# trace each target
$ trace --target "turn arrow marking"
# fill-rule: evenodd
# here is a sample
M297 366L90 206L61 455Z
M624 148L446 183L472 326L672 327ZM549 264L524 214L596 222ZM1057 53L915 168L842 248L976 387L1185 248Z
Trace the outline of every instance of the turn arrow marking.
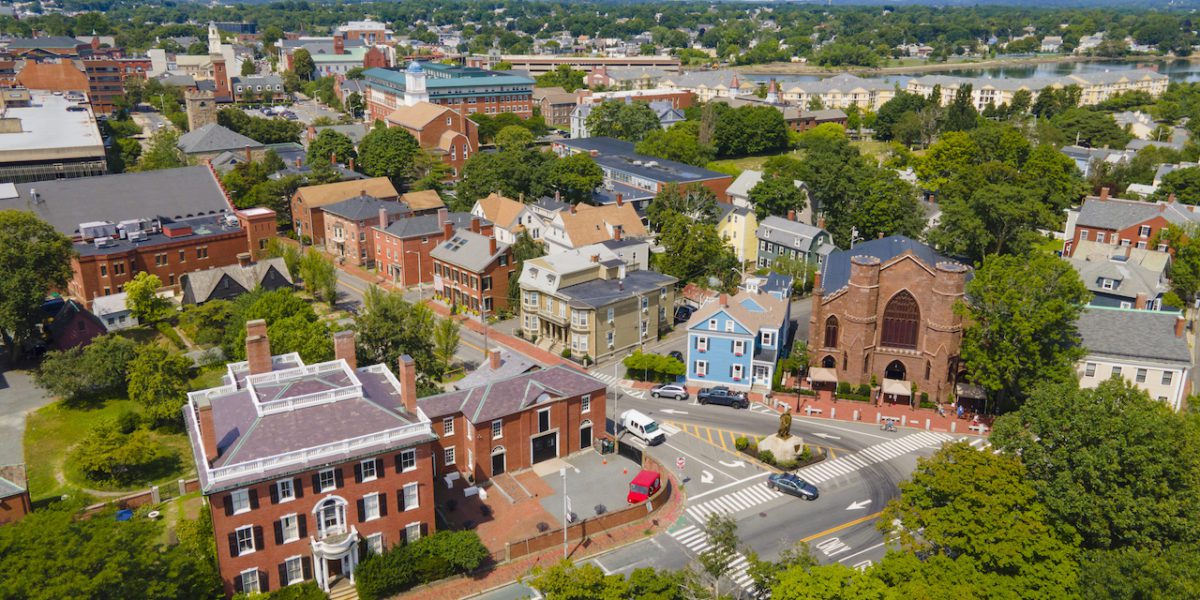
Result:
M682 411L674 409L666 408L659 411L667 414L678 415L686 415L689 413L686 411Z
M701 483L711 483L714 481L714 477L712 473L711 473L706 470L702 470L701 479Z
M868 499L864 501L855 502L849 505L846 510L857 510L866 508L872 501Z
M812 435L819 437L830 440L841 440L840 436L836 436L828 434L822 433L815 433Z
M739 460L737 461L728 462L724 461L718 461L722 465L731 468L735 468L744 467L745 465L744 461Z

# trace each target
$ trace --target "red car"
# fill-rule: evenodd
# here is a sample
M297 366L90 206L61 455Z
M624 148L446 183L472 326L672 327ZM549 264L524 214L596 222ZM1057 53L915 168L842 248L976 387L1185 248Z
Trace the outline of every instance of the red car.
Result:
M631 504L636 504L645 501L659 490L661 486L661 478L658 472L643 470L630 482L630 490L627 496L627 501Z

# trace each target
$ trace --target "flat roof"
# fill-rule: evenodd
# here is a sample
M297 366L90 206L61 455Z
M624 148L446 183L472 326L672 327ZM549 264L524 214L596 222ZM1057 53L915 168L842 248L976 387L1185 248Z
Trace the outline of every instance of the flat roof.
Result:
M104 156L103 140L90 106L69 101L63 96L56 96L51 93L34 91L32 95L32 102L30 107L8 107L3 114L3 118L20 120L21 131L17 133L0 133L0 162L24 162L47 159L59 159ZM77 106L84 110L71 111L67 108Z

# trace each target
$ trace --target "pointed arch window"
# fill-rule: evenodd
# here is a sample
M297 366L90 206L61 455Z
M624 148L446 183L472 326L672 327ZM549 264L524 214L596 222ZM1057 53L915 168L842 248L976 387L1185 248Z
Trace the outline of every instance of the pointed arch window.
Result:
M836 316L829 316L825 322L824 347L830 348L834 348L838 346L839 323Z
M920 322L920 311L917 301L908 291L901 291L889 300L884 313L881 345L888 347L915 349L917 345Z

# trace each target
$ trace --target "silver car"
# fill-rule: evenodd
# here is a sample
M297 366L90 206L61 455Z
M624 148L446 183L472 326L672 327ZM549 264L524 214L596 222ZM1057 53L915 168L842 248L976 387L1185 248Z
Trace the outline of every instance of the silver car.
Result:
M690 397L687 390L684 386L677 384L661 384L654 386L651 390L651 396L657 398L664 397L679 400L686 400Z

